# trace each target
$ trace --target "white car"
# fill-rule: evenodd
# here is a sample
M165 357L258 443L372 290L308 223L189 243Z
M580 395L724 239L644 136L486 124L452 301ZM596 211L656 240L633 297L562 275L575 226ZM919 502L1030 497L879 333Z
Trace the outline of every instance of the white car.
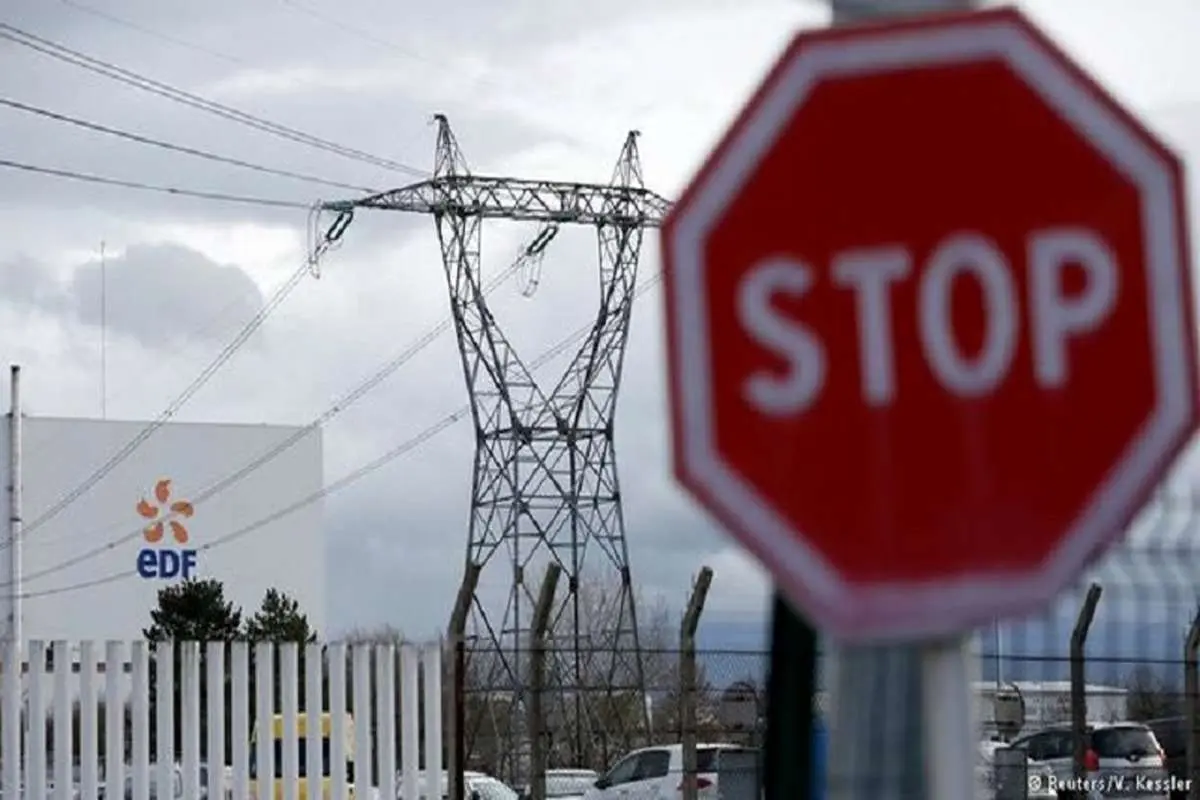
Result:
M621 759L590 788L584 796L584 800L674 800L680 797L683 771L681 744L672 744L634 750ZM697 744L697 785L699 800L717 800L720 796L718 788L721 754L726 753L741 755L754 752L736 744Z
M1086 730L1087 744L1086 760L1088 800L1101 800L1108 797L1137 798L1141 800L1166 800L1168 796L1168 776L1163 750L1149 727L1136 722L1090 723ZM1056 786L1070 787L1073 774L1074 737L1070 726L1059 726L1042 730L1014 741L1010 747L1025 751L1030 761L1030 775L1037 769L1047 769L1045 781L1053 780Z
M519 800L519 795L510 787L494 777L479 772L468 771L464 773L464 786L466 800ZM418 800L433 800L428 774L423 770L418 773L417 781L418 787ZM411 800L403 795L403 775L397 772L396 781L396 792L397 800ZM441 800L448 798L448 774L443 770L441 781Z
M546 773L546 800L583 800L586 794L600 777L595 771L584 769L548 769Z

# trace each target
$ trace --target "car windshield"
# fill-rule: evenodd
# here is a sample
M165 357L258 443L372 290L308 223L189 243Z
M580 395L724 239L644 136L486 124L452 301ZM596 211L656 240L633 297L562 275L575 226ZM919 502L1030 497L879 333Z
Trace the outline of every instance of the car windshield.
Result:
M697 769L698 773L713 773L718 771L719 757L722 752L737 753L753 752L748 749L728 747L726 748L697 748Z
M570 774L547 774L546 779L546 797L551 798L562 798L581 796L595 783L597 776L593 773L572 773Z
M1168 755L1180 755L1186 752L1187 742L1185 721L1181 718L1177 719L1172 718L1149 723L1156 738Z
M1102 728L1092 733L1092 748L1100 758L1119 758L1144 757L1158 752L1157 743L1153 735L1146 727L1124 726L1122 727Z

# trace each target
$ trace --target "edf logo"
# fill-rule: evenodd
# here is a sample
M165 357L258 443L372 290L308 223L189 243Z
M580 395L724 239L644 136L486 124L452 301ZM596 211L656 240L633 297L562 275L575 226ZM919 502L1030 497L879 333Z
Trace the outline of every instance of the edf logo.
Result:
M150 546L139 550L136 564L138 574L145 579L169 579L180 577L187 579L197 570L197 550L183 547L189 540L189 533L184 521L191 518L194 512L193 504L185 500L171 501L171 479L161 479L156 482L153 493L155 504L142 497L136 505L137 514L150 522L143 530L143 537ZM172 541L180 547L162 546L168 531Z

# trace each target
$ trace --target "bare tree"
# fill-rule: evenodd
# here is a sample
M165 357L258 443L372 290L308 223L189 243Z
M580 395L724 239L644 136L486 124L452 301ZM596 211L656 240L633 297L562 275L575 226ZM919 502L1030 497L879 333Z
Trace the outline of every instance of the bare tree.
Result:
M619 644L608 639L623 613L618 575L605 578L581 582L577 589L580 639L554 638L552 621L546 681L549 694L543 704L546 716L548 762L551 767L583 766L603 769L627 750L653 742L678 739L679 654L678 621L663 601L649 602L641 592L633 594L639 634L639 648L613 654ZM511 664L511 655L489 651L490 644L470 646L466 675L465 734L469 766L489 771L513 759L523 740L523 730L513 728L523 716L512 704L520 701L507 670L526 670L528 663ZM531 569L525 580L528 586L540 586L540 575ZM702 698L703 719L712 721L712 703ZM625 688L643 683L636 673L640 668L646 693ZM701 673L701 697L711 696ZM611 674L622 669L628 674Z
M378 747L380 740L378 732L381 721L378 714L379 675L378 669L382 646L392 645L397 647L406 641L404 633L392 625L383 625L371 628L354 628L341 636L341 642L347 645L345 674L346 678L345 694L348 710L352 710L356 718L366 718L371 732L372 751L367 758L359 758L357 768L362 781L378 781L380 776L374 774L377 762L374 748ZM355 697L353 659L354 649L368 648L368 696L361 699ZM398 653L393 651L392 683L393 709L393 729L399 731L401 726L402 678ZM398 764L401 757L402 738L396 735L393 757ZM325 695L327 699L330 672L327 664L324 675ZM419 741L424 741L424 715L419 713L420 726Z
M353 628L341 637L341 641L349 645L362 644L400 644L407 640L402 631L393 626L386 624L371 628Z
M1126 713L1130 720L1146 720L1183 715L1183 706L1179 692L1173 689L1160 677L1144 666L1139 666L1132 674L1127 682Z

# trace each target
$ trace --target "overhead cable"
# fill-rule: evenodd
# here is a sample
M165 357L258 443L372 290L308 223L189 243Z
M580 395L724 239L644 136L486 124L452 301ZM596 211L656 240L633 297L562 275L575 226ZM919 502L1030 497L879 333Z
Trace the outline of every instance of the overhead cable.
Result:
M193 507L228 489L287 451L380 386L386 379L428 346L454 323L449 315L419 338L409 344L373 373L331 404L322 414L240 468L204 490L191 499ZM79 497L83 493L77 488L24 528L24 534L61 512L62 508ZM518 260L488 281L482 288L483 295L488 295L519 271L522 262ZM85 559L107 551L111 547L136 537L136 531L79 555ZM345 217L340 217L328 230L323 244L327 245L337 241L345 229ZM139 434L139 443L168 421L166 412ZM128 452L123 449L111 459L107 467L120 456L127 457L136 447L127 446ZM0 551L11 545L11 536L0 542ZM102 478L94 474L84 482L93 484ZM317 252L302 269L306 269L321 254ZM25 580L33 579L37 574L25 575ZM164 521L174 518L169 516Z
M232 357L244 345L310 272L319 256L337 242L335 237L327 237L305 261L271 296L255 315L157 418L142 429L99 468L34 519L23 526L21 535L25 537L55 517L89 491L173 417ZM330 227L339 236L344 229L339 220Z
M470 405L465 404L379 456L366 462L341 478L245 526L215 539L198 549L210 550L250 534L298 510L346 488L398 458L414 450L470 415ZM139 527L122 537L54 565L27 575L26 581L57 573L108 552L140 535L143 529ZM22 597L29 598L66 593L114 582L130 577L131 571L123 570L100 578L48 589L22 593ZM587 324L576 330L530 363L530 369L537 369L551 361L590 333L595 324ZM640 296L660 280L662 276L657 274L642 282L635 291L635 297ZM0 582L0 590L12 584Z
M189 41L172 36L117 15L74 0L61 0L62 4L75 10L106 21L112 24L129 29L150 37L224 61L228 63L247 67L247 62L242 59L221 52Z
M104 125L7 98L0 97L0 106L133 142L203 159L271 175L337 188L366 193L374 193L375 189L330 180L311 175L266 166L219 154L182 145Z
M63 169L49 167L0 158L0 168L59 178L108 186L212 201L269 207L310 210L312 204L296 201L206 191L166 185L147 183Z
M342 145L205 98L94 57L23 30L7 23L0 22L0 38L43 54L60 61L176 102L278 137L354 160L421 178L427 177L428 173L406 164Z

